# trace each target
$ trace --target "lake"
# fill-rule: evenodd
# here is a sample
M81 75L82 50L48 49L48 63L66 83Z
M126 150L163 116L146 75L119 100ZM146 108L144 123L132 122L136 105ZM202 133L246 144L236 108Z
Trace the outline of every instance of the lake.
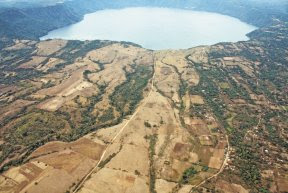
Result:
M66 27L60 28L50 32L45 36L41 40L58 38L76 40L96 40L94 39L106 40L127 41L136 43L146 48L155 50L166 49L182 49L189 48L201 45L210 45L221 42L234 42L248 40L246 34L256 29L256 27L243 22L238 19L228 16L215 13L203 12L179 9L165 8L136 7L130 8L110 10L110 9L98 11L90 14L85 15L83 20L79 22Z

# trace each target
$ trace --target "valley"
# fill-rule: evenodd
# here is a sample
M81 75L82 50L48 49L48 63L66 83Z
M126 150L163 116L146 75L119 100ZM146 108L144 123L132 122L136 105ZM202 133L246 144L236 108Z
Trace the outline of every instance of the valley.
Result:
M189 49L152 51L132 43L96 40L92 41L62 40L55 39L43 41L2 38L0 56L1 69L0 90L0 156L1 161L0 192L6 193L19 192L23 193L116 192L186 193L191 192L278 192L285 192L288 188L288 154L287 150L288 124L287 83L288 45L288 22L275 21L273 25L261 28L249 34L251 40L234 43L221 43L210 46L201 46Z

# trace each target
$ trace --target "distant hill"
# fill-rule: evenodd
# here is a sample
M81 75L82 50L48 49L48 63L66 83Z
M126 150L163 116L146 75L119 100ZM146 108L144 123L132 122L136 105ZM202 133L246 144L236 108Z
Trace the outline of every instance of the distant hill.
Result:
M271 2L260 2L257 0L242 0L238 1L234 0L192 0L188 1L184 0L165 0L117 0L112 1L98 0L73 0L65 1L51 0L43 2L42 0L35 0L31 1L4 1L0 2L0 27L1 25L0 34L1 36L22 38L27 39L37 39L52 30L72 24L81 20L85 14L99 10L109 8L119 8L137 6L155 6L179 8L190 9L202 11L216 12L238 18L243 21L256 26L261 27L272 24L276 18L284 21L288 19L288 3L285 1L279 0Z
M47 33L48 31L74 23L81 20L81 15L76 13L77 12L62 4L60 5L56 5L52 6L31 8L27 9L7 8L0 13L0 26L2 26L0 32L1 35L5 35L9 37L26 38L30 39L34 39L39 37Z

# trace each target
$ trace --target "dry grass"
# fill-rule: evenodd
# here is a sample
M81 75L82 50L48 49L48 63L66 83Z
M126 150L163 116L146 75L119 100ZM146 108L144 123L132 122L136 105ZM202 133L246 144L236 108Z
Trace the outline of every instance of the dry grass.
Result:
M223 180L218 180L220 181L217 181L216 185L216 189L224 191L226 193L236 193L234 192L243 193L248 193L249 191L244 188L240 185L232 183L232 184Z
M40 56L48 56L54 53L55 53L66 46L67 42L66 40L48 40L46 41L42 41L36 45L37 47L37 54Z
M27 68L25 69L32 68L36 68L47 59L47 57L33 56L30 61L27 62L20 65L18 68Z
M196 95L191 95L190 98L191 103L194 104L200 104L200 105L204 104L204 100L202 96Z

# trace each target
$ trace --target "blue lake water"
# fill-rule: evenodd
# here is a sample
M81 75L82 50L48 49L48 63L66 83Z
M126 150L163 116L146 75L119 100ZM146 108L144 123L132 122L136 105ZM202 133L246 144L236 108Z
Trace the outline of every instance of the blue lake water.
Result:
M166 49L183 49L203 45L209 45L221 42L234 42L248 40L246 34L256 29L256 27L243 22L238 19L229 16L213 13L195 11L178 9L166 8L135 7L122 9L104 10L85 15L83 21L50 32L45 36L40 39L51 39L55 38L79 40L94 40L96 39L105 40L128 41L136 43L146 48L155 50Z

